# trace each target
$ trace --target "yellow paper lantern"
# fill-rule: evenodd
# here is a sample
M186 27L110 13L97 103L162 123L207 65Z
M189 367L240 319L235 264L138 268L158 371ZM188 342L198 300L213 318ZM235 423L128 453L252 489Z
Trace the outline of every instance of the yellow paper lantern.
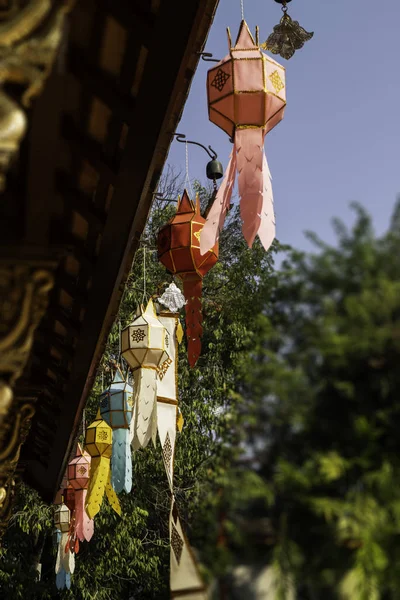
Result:
M100 416L99 410L96 419L86 430L85 439L85 448L92 457L91 462L90 477L85 506L86 513L91 520L99 512L105 492L113 509L119 514L121 514L121 508L117 497L111 485L110 474L110 460L112 452L112 429Z

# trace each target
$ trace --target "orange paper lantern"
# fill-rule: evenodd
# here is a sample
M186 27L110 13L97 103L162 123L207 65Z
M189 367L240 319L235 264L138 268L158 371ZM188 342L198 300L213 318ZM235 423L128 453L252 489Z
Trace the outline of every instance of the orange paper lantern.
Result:
M218 259L218 243L202 255L200 251L200 233L206 220L200 215L200 205L198 195L194 205L186 190L178 203L176 214L165 226L160 229L158 237L158 257L161 263L173 274L182 279L184 293L187 303L185 307L186 313L186 331L188 343L188 357L190 365L194 366L201 352L202 318L201 306L202 282L204 275L214 266Z

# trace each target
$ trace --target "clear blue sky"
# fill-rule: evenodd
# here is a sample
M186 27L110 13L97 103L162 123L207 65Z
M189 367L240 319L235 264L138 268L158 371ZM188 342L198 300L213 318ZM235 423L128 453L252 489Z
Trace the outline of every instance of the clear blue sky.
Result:
M302 233L308 229L315 231L325 240L332 243L335 239L330 223L331 217L338 216L351 225L353 218L349 206L350 201L359 201L372 213L377 234L385 232L397 196L400 192L400 103L399 44L400 3L393 0L293 0L289 5L289 14L310 31L314 31L314 37L288 61L277 57L287 69L287 107L284 120L266 137L266 151L272 173L278 240L307 250L311 246ZM215 149L225 168L231 148L227 135L208 121L205 87L206 73L211 63L200 61L178 131ZM226 26L230 27L235 39L240 20L240 0L221 0L205 49L219 59L227 54ZM259 24L261 40L265 40L281 16L280 5L271 0L244 0L246 19L252 31ZM189 177L205 181L204 171L207 157L202 150L189 146ZM174 141L168 159L169 164L185 169L185 146Z

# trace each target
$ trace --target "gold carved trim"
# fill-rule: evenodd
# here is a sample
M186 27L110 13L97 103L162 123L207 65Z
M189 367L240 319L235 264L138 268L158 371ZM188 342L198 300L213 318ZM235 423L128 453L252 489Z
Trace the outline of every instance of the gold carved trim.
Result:
M27 128L27 117L24 109L29 107L32 99L41 93L44 84L52 69L63 36L65 17L75 3L75 0L65 0L58 2L51 0L29 0L23 8L18 8L17 0L13 0L13 8L8 15L1 15L5 19L0 25L0 192L4 189L6 172L17 155L19 146ZM8 95L4 88L7 83L17 84L22 87L21 95L16 101Z
M53 275L49 270L22 265L18 266L0 263L0 536L5 530L11 513L15 488L14 474L19 460L21 447L26 439L35 410L36 395L22 399L13 399L12 387L20 376L28 360L32 346L35 331L47 308L48 295L53 285Z
M20 375L27 361L32 344L34 333L47 307L48 294L53 285L53 276L49 271L42 269L34 269L24 266L5 267L0 265L0 377L6 378L12 385Z

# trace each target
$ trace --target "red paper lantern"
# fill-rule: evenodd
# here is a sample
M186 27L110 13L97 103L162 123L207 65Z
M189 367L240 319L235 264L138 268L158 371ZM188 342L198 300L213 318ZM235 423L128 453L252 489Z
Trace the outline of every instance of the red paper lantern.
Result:
M218 259L218 243L202 255L200 251L200 233L206 220L200 215L200 205L198 195L194 205L186 190L178 203L176 214L165 226L160 229L158 237L158 257L161 263L173 274L180 278L183 282L183 290L187 303L185 307L186 313L186 331L188 343L188 357L190 365L194 366L201 352L202 318L201 305L202 281L205 274L214 266Z
M69 484L68 488L64 489L64 503L68 508L70 510L71 514L74 512L75 508L75 489L70 485Z

